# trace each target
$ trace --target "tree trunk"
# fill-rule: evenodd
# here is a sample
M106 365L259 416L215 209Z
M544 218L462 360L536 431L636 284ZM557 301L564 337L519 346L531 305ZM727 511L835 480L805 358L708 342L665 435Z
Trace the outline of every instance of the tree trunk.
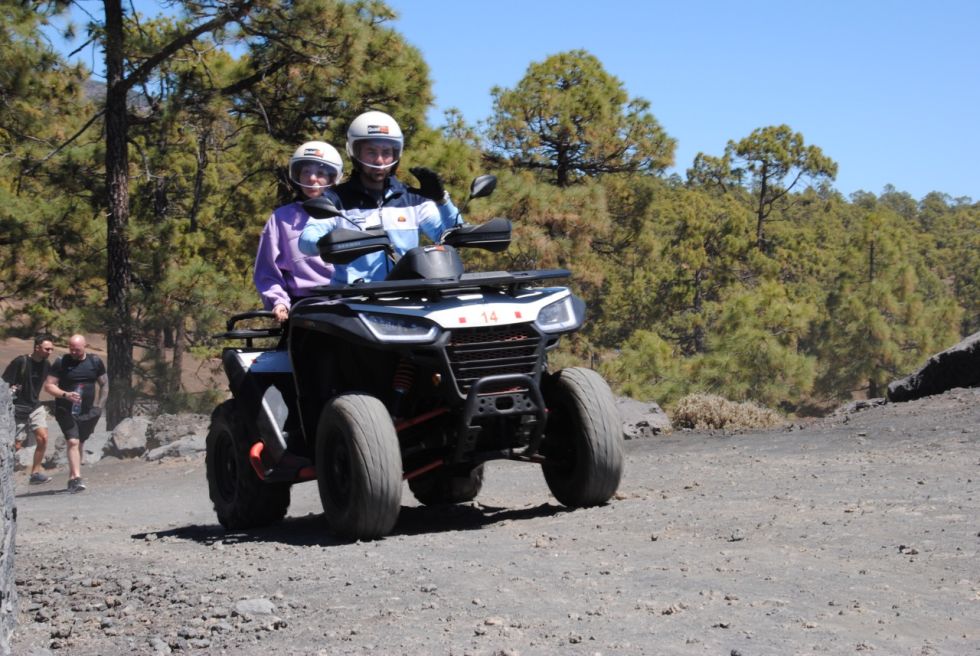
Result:
M764 223L767 215L766 209L766 197L768 192L767 175L768 174L766 166L764 162L761 169L761 176L758 203L756 210L757 219L756 236L756 246L761 251L765 251Z
M174 395L180 392L181 386L183 358L186 348L187 336L186 325L186 321L184 317L179 317L177 320L173 350L173 354L170 381L170 387L169 394Z
M875 270L875 241L872 239L869 244L868 251L868 280L869 286L874 283L876 271Z
M698 319L698 323L694 326L693 336L694 348L696 354L701 354L707 352L706 335L702 319L703 307L703 289L705 274L704 269L698 269L695 275L695 293L693 307L694 312Z
M130 289L131 267L128 237L129 203L126 98L127 88L124 82L123 59L123 30L121 0L105 0L106 34L105 50L107 83L105 120L106 132L106 179L108 214L107 221L107 286L108 290L107 367L110 393L106 408L106 428L111 431L122 419L131 416L134 399L132 384L132 331L130 311Z
M208 151L207 151L209 135L209 130L205 129L198 138L197 166L195 171L193 201L189 216L190 221L189 226L189 232L195 232L199 229L197 219L200 208L203 202L204 177L208 164Z

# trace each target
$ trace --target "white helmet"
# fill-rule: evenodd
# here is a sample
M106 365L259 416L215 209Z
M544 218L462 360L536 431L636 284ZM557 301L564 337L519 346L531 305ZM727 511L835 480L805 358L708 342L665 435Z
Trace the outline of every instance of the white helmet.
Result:
M329 187L336 183L340 178L343 172L343 163L339 152L331 145L322 141L311 141L303 144L296 149L289 161L289 169L288 173L290 181L301 188ZM304 182L302 174L304 166L309 164L314 164L324 168L318 171L326 179L326 183L313 185Z
M346 148L348 156L362 166L369 168L390 168L394 170L401 156L404 141L402 132L397 122L388 114L378 111L368 111L355 118L348 129ZM381 140L389 142L395 149L395 158L392 164L381 167L363 162L357 156L355 149L356 142L366 140Z

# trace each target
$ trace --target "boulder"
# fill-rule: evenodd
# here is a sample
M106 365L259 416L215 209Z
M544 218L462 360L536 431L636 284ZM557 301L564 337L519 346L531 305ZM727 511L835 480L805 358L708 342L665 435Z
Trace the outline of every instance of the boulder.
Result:
M853 401L837 408L832 414L834 416L843 416L852 414L875 407L886 404L887 399L879 397L871 399Z
M90 465L99 462L103 456L111 438L111 434L105 431L95 431L82 445L83 464Z
M18 472L28 470L32 465L36 446L32 445L33 446L25 446L13 453L13 462L14 470Z
M672 432L673 428L669 418L656 402L649 401L645 402L623 397L617 397L616 402L617 409L623 422L623 434L625 440L650 437L660 434L668 434Z
M152 451L172 443L180 441L188 437L205 437L209 428L210 416L201 414L161 414L154 418L147 429L146 448Z
M941 393L954 388L963 388L980 386L980 332L976 332L951 348L930 357L919 370L902 379L894 381L888 385L887 397L890 402L903 402Z
M189 435L181 439L158 447L146 452L145 459L152 461L159 460L166 457L182 457L189 456L206 450L206 435Z
M150 422L143 416L123 419L112 432L112 436L103 452L104 454L120 458L138 457L147 451L147 430Z

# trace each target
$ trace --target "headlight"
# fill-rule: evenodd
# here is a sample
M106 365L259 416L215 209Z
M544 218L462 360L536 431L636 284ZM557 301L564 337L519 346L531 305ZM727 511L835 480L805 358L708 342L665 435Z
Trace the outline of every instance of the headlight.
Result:
M422 343L434 340L438 332L437 326L408 317L397 315L383 314L361 314L360 318L375 337L381 342L399 342Z
M543 332L561 332L573 329L579 326L580 320L575 314L572 303L572 296L568 296L546 306L539 312L536 323Z

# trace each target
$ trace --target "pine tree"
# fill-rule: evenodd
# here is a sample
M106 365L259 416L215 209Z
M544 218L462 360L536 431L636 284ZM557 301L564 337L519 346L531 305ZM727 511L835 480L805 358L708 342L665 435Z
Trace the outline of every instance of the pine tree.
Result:
M823 393L835 398L846 398L851 390L864 389L870 398L880 396L889 382L910 372L932 353L957 342L960 310L939 278L925 266L918 248L920 239L915 224L880 206L862 214L851 230L844 267L828 299L820 353L821 372L819 386Z
M206 176L208 145L219 120L233 124L234 131L262 131L278 142L339 131L354 115L369 107L399 111L397 118L410 135L421 121L430 97L426 68L419 53L383 24L395 15L381 3L355 4L330 0L301 0L286 4L264 0L237 0L219 3L181 1L175 18L146 22L124 10L121 0L103 0L104 22L89 24L90 36L99 42L105 54L106 96L99 115L105 119L105 174L108 370L112 389L106 414L109 428L131 413L134 397L131 381L136 333L133 281L149 270L160 276L165 268L134 269L133 247L141 233L139 218L131 223L131 178L134 166L129 147L145 123L151 123L176 106L202 120L187 123L198 127L195 144L197 164L190 216L192 229L198 229L204 202L200 183ZM253 198L239 198L228 188L219 202L240 221L244 211L255 210ZM243 47L248 53L233 64L226 58L206 56L215 45ZM154 181L154 193L165 193L168 206L174 206L173 186L179 176ZM133 111L132 98L136 91L144 95L143 116ZM157 136L172 141L169 130L157 130ZM222 109L220 98L231 102Z
M770 250L771 246L766 235L765 224L775 210L784 208L795 200L790 192L802 181L806 180L815 185L834 180L838 165L823 153L819 147L805 145L803 136L786 125L758 128L748 136L737 142L729 140L722 158L714 158L698 153L693 168L688 170L688 183L719 188L725 192L743 186L748 192L756 219L755 244L761 250Z
M605 71L597 58L582 49L549 56L542 62L532 64L513 90L493 87L494 113L489 122L488 138L496 154L520 169L547 172L549 181L564 188L599 174L631 172L652 174L661 172L672 163L675 144L650 112L650 102L640 98L629 99L620 81Z
M783 286L771 280L747 289L736 289L719 304L717 319L710 328L707 351L693 358L690 364L692 384L701 391L717 394L736 401L752 400L769 407L795 408L807 398L813 387L816 371L816 358L801 352L800 343L816 316L817 308L806 301L791 298Z
M53 9L5 2L0 9L0 49L4 54L0 75L0 222L0 295L14 300L5 313L4 329L17 330L24 326L27 335L42 329L61 334L77 331L87 318L82 310L101 290L103 236L97 227L97 213L90 200L100 187L88 163L100 147L91 140L71 140L84 125L81 118L89 108L82 94L84 73L80 67L67 65L43 40L39 29Z

